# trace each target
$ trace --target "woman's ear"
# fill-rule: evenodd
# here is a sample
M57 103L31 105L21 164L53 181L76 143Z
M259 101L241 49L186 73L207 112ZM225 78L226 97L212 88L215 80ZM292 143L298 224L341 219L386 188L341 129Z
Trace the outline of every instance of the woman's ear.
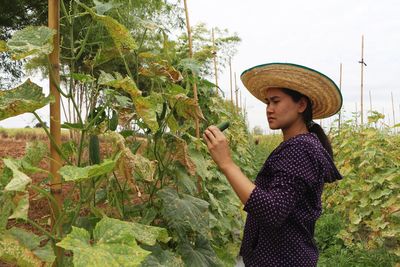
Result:
M298 112L301 113L302 113L306 110L307 106L307 101L305 97L301 97L301 98L298 103Z

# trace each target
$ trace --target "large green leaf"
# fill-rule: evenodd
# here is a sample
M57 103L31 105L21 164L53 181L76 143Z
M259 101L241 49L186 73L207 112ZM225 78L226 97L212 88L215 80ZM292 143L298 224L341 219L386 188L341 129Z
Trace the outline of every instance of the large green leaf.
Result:
M65 181L80 181L84 180L109 173L114 169L116 164L116 160L105 159L102 164L97 164L85 167L78 167L70 165L62 166L64 167L60 168L59 172L63 177Z
M184 242L178 245L177 250L182 256L187 267L188 266L199 267L222 266L217 257L214 251L211 247L208 240L202 237L198 237L193 247L190 243Z
M53 35L56 34L56 31L47 27L43 26L29 26L16 32L12 37L7 43L9 49L12 54L13 59L18 60L26 57L32 55L47 55L51 53L53 49Z
M181 198L174 189L170 188L166 188L161 190L157 193L163 201L162 215L167 221L169 226L179 231L187 231L192 230L202 234L207 235L208 223L208 203L203 200L183 193Z
M158 246L153 250L151 255L147 257L145 261L141 264L141 267L183 267L185 266L180 256L172 252L167 250L163 250Z
M80 2L75 1L80 5L87 11L91 14L93 18L101 23L105 26L112 38L115 44L120 51L126 50L131 51L137 48L137 45L135 41L127 28L114 19L108 16L96 14L93 10Z
M41 87L32 82L29 79L21 85L13 89L9 90L0 90L0 120L15 116L28 112L32 112L47 105L50 101L50 97L45 97L43 93Z
M132 228L129 223L105 217L96 226L93 233L94 240L90 240L90 234L84 229L73 227L71 232L60 242L56 244L65 249L71 250L74 254L73 261L75 267L86 266L84 267L97 266L138 266L151 252L144 250L138 246L132 233Z
M0 259L6 262L15 263L19 266L41 266L51 266L55 258L54 254L51 247L49 243L46 246L40 247L40 242L42 239L36 235L19 228L12 228L0 234Z
M11 159L3 159L4 164L12 171L13 175L13 177L10 182L6 185L5 190L8 191L25 191L25 189L26 185L30 183L32 181L30 177L29 177L25 174L23 172L19 171L19 167L16 161Z

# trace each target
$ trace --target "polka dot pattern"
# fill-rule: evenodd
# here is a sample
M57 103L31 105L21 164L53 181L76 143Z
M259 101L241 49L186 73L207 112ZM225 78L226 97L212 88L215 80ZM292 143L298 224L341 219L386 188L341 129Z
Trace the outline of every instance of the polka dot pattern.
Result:
M322 211L321 198L324 182L342 179L330 156L326 151L314 133L308 133L295 136L283 142L271 153L258 174L255 181L255 187L243 209L247 212L247 216L240 253L246 266L277 266L316 266L319 253L314 238L314 231L315 223Z

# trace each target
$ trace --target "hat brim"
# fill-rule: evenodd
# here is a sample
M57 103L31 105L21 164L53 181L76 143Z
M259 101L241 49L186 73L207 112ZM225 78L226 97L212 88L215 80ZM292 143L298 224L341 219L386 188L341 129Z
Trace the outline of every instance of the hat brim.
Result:
M287 63L270 63L259 65L244 71L241 75L241 79L245 87L257 98L266 104L266 93L269 88L288 88L299 92L310 98L312 103L313 115L313 119L320 119L329 117L337 113L341 108L343 99L340 91L336 84L327 76L317 71L307 67L295 64Z

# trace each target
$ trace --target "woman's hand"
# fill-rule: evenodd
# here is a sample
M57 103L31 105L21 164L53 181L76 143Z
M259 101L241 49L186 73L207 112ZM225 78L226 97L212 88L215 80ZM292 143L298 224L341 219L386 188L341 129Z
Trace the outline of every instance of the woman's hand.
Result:
M227 139L223 133L215 126L210 126L204 131L203 137L206 142L208 149L210 152L211 156L220 169L224 169L234 163L231 157L230 150Z

